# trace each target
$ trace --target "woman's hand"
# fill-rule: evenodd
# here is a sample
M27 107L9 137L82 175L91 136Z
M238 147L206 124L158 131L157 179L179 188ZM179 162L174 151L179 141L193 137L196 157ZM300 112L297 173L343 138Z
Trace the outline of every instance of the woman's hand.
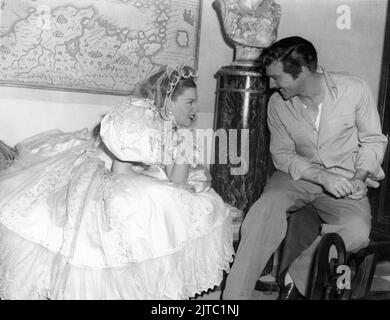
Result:
M195 187L189 184L185 183L183 186L183 188L187 191L192 193L196 192L196 191Z
M174 163L174 164L166 166L166 173L168 178L171 182L179 184L183 184L187 181L189 174L189 164L184 164Z

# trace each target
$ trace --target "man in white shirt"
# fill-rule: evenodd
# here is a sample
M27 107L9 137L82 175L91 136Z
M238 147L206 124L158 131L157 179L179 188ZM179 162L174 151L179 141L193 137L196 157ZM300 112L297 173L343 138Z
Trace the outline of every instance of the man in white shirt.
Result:
M355 251L368 245L371 226L371 215L369 202L367 196L367 187L378 187L378 181L384 179L384 173L381 167L387 140L382 133L378 110L371 91L365 81L357 77L327 72L317 66L317 54L313 45L308 41L299 37L289 37L276 42L263 52L262 60L271 85L278 90L270 98L268 105L268 124L271 136L270 149L276 171L268 182L260 199L256 201L245 217L241 230L241 239L232 268L228 276L223 299L249 299L258 278L270 257L284 239L287 227L286 214L293 213L309 203L316 208L323 223L321 233L337 232L344 240L347 251ZM293 262L286 275L284 288L281 299L289 299L298 298L306 293L310 264L321 236Z

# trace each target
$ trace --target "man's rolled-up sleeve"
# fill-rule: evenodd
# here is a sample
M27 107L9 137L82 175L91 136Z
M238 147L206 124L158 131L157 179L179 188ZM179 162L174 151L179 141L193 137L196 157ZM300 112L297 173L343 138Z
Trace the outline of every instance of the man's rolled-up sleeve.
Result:
M312 166L312 164L308 159L297 154L295 150L295 144L288 133L285 127L281 121L276 111L276 105L272 98L271 98L268 105L268 117L267 119L270 132L270 151L275 168L290 175L295 180L299 180L301 177L303 172Z
M371 90L366 82L362 81L361 91L360 93L361 97L356 112L356 125L358 130L359 148L355 164L356 170L360 169L369 171L369 177L375 180L381 180L385 177L381 166L387 144L387 138L382 133L381 125L376 103Z

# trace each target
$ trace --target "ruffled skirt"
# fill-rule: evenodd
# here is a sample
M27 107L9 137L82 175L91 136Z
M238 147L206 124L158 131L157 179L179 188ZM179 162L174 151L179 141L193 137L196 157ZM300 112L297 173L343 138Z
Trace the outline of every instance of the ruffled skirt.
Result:
M113 175L99 158L90 142L84 142L67 151L33 162L29 166L16 164L0 175L0 298L5 299L186 299L221 284L224 271L228 271L234 253L233 249L232 218L230 210L212 188L198 194L162 181L138 174Z

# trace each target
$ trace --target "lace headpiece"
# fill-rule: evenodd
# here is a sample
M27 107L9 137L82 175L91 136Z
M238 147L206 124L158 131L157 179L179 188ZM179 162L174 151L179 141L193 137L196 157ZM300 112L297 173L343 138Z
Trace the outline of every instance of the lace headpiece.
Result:
M197 77L197 74L191 67L177 64L178 65L168 65L162 68L166 69L156 81L154 86L156 90L153 90L154 98L153 96L155 102L159 101L163 101L162 106L157 106L161 108L160 113L162 117L166 120L171 119L172 114L168 107L171 101L172 96L175 91L176 87L180 80L185 79L191 78L193 79Z

